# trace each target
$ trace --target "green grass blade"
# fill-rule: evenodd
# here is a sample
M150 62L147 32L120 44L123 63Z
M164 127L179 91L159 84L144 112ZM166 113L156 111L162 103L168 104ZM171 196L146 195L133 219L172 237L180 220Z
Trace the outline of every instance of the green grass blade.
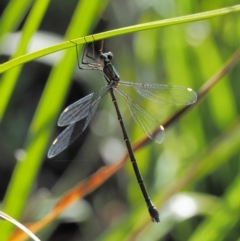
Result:
M27 19L23 29L22 32L22 36L16 51L12 58L25 54L26 51L29 43L33 35L37 30L40 24L50 1L48 0L39 0L34 2L34 4ZM17 67L5 73L0 82L0 94L1 98L0 105L0 120L1 120L3 116L8 104L12 94L17 81L19 75L22 69L22 65Z
M162 191L162 194L156 192L155 196L158 196L158 202L154 197L153 200L158 209L164 206L165 202L171 198L172 196L188 186L193 184L207 176L229 160L229 159L239 151L240 139L240 125L238 122L232 129L227 131L224 136L221 137L207 149L205 153L200 157L198 161L194 162L179 175L176 178L173 183L168 185L165 190ZM98 240L112 240L113 237L118 237L119 240L130 240L137 235L141 236L141 231L148 232L153 224L148 221L146 210L144 205L134 209L134 211L124 218L101 236L100 236ZM239 202L236 201L239 193L239 183L237 183L238 177L237 179L229 189L229 193L226 194L226 198L232 207L232 212L239 210ZM165 233L159 232L158 241ZM204 232L203 232L200 240L204 240ZM236 213L232 224L235 224ZM227 208L223 212L227 214ZM173 218L172 223L177 222ZM208 239L211 240L219 240L217 239ZM232 217L230 216L228 220Z
M6 33L10 32L16 29L16 28L25 15L30 6L32 2L32 0L20 0L22 1L16 0L11 0L8 5L5 9L1 17L0 22L0 27L1 25L0 32L0 44L1 46L1 41L4 39L2 39Z
M214 89L208 96L208 100L210 107L210 112L213 119L218 126L216 126L220 129L224 129L227 124L237 115L237 109L232 90L231 83L227 75ZM206 79L218 68L222 65L221 53L220 53L215 40L213 36L210 36L204 40L204 45L198 47L196 52L200 66L199 70L204 79ZM206 64L206 55L208 60L207 65ZM224 96L224 98L221 97Z
M26 204L28 196L33 184L35 178L37 174L42 160L45 155L51 133L52 127L56 124L55 121L64 100L70 84L72 73L76 64L76 56L75 49L71 49L74 51L67 51L64 56L57 65L53 68L40 101L36 112L28 133L27 140L25 145L26 157L17 164L14 171L6 196L5 195L3 210L13 217L18 219L21 215ZM91 2L84 0L79 3L76 9L71 22L69 25L65 38L68 39L83 35L85 35L93 25L96 13L104 6L102 0L96 0ZM0 229L5 231L0 234L3 241L7 238L13 229L8 224L3 224ZM79 23L83 23L82 28L79 27ZM58 84L60 80L62 84ZM17 197L18 202L15 201Z
M238 175L233 182L228 188L223 198L223 202L219 206L218 210L212 215L203 222L193 234L188 241L198 241L202 240L209 241L213 241L217 240L219 241L224 240L228 240L227 236L231 231L235 225L239 222L240 206L239 198L240 182L240 175Z
M229 7L195 14L163 20L156 21L143 24L140 24L122 28L109 31L93 35L95 40L99 40L117 36L136 32L146 30L168 26L172 25L185 23L193 21L197 21L228 14L238 12L240 11L240 5L237 5ZM75 46L69 41L67 41L47 48L36 51L32 53L28 54L7 62L1 65L0 66L0 73L5 71L18 65L54 52L66 49ZM77 44L81 44L85 43L84 38L73 39ZM93 41L92 35L86 36L86 40L89 42Z

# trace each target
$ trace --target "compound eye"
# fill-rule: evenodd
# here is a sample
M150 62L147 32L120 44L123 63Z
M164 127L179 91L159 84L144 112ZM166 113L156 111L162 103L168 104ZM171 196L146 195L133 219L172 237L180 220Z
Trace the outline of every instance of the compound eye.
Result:
M111 59L113 58L113 53L112 52L108 52L107 55L108 59L112 60Z
M104 54L102 53L99 54L99 59L102 60L106 59L105 58Z

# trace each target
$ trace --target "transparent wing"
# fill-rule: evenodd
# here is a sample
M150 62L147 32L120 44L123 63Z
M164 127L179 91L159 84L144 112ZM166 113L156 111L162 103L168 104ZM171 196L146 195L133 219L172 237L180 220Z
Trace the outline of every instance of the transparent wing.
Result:
M76 122L84 118L89 114L90 108L92 108L92 105L96 105L96 103L98 104L101 98L105 96L109 89L109 88L107 85L104 89L103 87L100 91L93 93L92 93L81 99L75 102L66 108L65 109L61 114L58 120L58 126L65 126Z
M76 105L77 101L73 105L75 104L75 107L70 108L71 112L74 113L74 119L69 118L73 115L69 115L69 114L68 110L63 117L71 123L54 141L51 146L48 152L48 156L49 158L53 157L61 152L68 147L71 143L77 139L86 128L94 115L97 109L99 103L102 97L107 93L108 89L109 88L105 88L101 91L91 94L80 100L86 99L81 103L85 103L85 105L84 106L80 104ZM77 109L80 105L81 109ZM74 110L76 111L71 111Z
M87 118L85 116L85 118L80 120L80 121L70 124L54 141L51 146L48 152L48 158L51 158L58 154L68 147L71 143L77 139L81 133L85 130Z
M164 104L173 105L189 105L195 103L197 99L197 94L190 88L180 86L161 84L146 84L127 82L122 82L122 81L119 83L125 86L133 87L138 93L149 100Z
M153 140L158 143L160 143L163 141L164 137L164 129L162 125L153 117L146 111L137 104L126 94L121 90L118 88L117 87L118 90L126 100L127 102L128 107L133 118L136 122L149 138ZM154 135L153 133L154 131Z

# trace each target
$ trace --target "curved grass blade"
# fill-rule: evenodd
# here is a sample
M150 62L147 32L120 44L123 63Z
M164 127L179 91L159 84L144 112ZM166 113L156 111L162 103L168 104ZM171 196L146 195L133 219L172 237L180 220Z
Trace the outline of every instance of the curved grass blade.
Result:
M140 83L122 82L122 81L119 83L125 86L133 87L137 92L145 98L146 98L152 101L164 104L173 105L189 105L195 103L197 99L197 94L190 88L185 87L181 86L170 85L160 84L144 84Z
M109 31L104 32L102 33L94 34L95 41L108 38L119 36L124 34L128 34L140 31L169 26L177 24L188 23L186 22L196 21L224 15L229 14L240 11L240 4L236 5L229 7L223 8L210 11L202 12L173 18L156 21L129 26ZM65 41L65 42L58 44L42 49L36 51L19 57L6 62L0 66L0 73L7 71L9 69L37 58L59 51L63 50L67 48L73 47L71 41ZM92 37L93 35L85 36L85 39L83 37L79 38L73 39L74 42L78 44L84 44L86 39L88 43L93 41Z
M16 220L11 217L5 213L1 211L0 212L0 218L1 218L8 221L16 226L24 232L35 241L40 241L40 239L39 239L27 228Z
M118 88L117 87L118 90L126 100L127 102L128 107L132 116L135 121L149 138L156 142L160 144L163 141L164 137L164 128L158 121L131 99L131 98ZM157 132L153 133L153 131L155 131ZM158 128L158 131L155 129Z

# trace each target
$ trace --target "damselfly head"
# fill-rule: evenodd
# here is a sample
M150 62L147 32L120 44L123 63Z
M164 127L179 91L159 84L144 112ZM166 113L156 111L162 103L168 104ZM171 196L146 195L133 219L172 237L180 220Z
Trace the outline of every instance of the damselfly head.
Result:
M102 51L99 55L99 59L103 61L104 62L110 62L111 61L113 57L113 53L111 52L103 53Z

